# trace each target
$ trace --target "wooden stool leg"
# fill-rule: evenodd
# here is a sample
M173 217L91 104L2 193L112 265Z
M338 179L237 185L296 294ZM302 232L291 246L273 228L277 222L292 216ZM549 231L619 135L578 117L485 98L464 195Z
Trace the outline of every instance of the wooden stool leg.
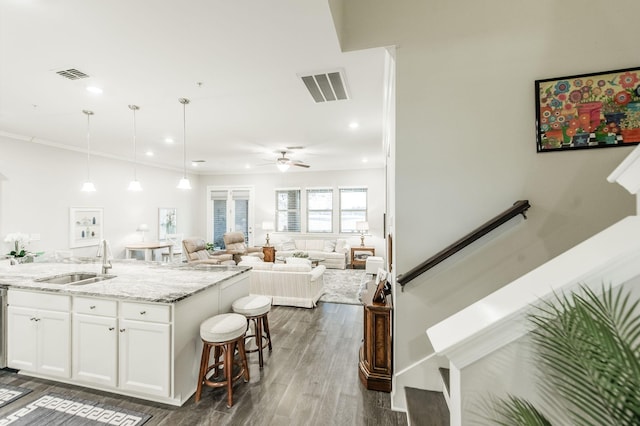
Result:
M259 318L255 319L254 317L255 328L256 328L255 332L256 338L255 336L259 357L259 366L261 370L263 367L263 352L262 329L262 322Z
M211 347L207 343L203 342L203 348L201 358L201 362L199 374L199 379L195 398L195 402L198 402L201 398L202 388L204 380L206 380L206 375L208 367L209 356Z
M247 358L244 338L242 338L241 340L240 338L238 345L239 349L239 353L243 369L244 369L244 379L245 383L250 381L248 362Z
M263 327L265 331L266 335L268 339L268 344L269 350L271 353L272 349L272 345L269 327L268 320L268 316L265 314L262 320L263 320Z
M215 346L214 349L214 364L219 364L220 362L221 350L220 346ZM217 378L218 377L220 372L220 368L219 365L217 365L214 369L213 377Z
M225 353L224 366L225 377L227 382L226 386L227 388L227 408L231 408L233 404L232 386L233 382L233 359L235 342L231 342L226 344L224 350Z

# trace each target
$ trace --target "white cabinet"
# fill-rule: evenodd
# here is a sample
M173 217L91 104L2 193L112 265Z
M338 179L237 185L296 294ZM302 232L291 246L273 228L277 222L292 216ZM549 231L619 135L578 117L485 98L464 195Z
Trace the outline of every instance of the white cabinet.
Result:
M73 322L73 360L72 364L73 378L80 381L113 387L117 386L118 335L117 324L117 301L80 297L74 297L73 303L74 307Z
M58 377L69 378L71 370L70 346L71 342L70 316L69 312L70 298L67 296L26 292L13 290L9 290L8 295L7 326L7 365L12 368Z
M117 363L118 341L117 318L80 314L75 313L73 317L73 377L78 380L90 383L96 383L115 387L117 383Z
M74 297L73 333L73 378L84 382L99 384L131 391L167 397L170 392L170 367L171 345L170 306L143 303L119 302L107 299Z
M171 349L170 338L171 340L170 324L120 319L120 346L119 369L120 387L123 389L161 396L169 396L170 390L171 364L170 366Z

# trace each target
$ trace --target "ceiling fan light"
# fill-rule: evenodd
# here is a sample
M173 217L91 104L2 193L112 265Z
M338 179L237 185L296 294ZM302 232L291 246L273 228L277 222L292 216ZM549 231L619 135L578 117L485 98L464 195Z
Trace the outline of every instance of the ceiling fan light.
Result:
M185 177L181 178L177 187L179 189L191 189L191 185L189 179Z
M289 169L290 165L288 163L278 162L277 167L281 172L285 172Z

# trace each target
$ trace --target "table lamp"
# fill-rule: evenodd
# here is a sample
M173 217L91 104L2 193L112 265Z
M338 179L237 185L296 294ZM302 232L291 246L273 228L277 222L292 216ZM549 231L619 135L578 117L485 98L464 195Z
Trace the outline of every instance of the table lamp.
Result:
M269 231L273 231L275 229L274 227L274 223L269 221L266 221L262 223L262 228L265 232L266 230L266 242L265 246L269 247Z
M369 230L369 226L367 221L357 221L356 224L356 230L360 231L360 236L361 242L360 246L364 248L364 241L365 233Z
M137 229L137 231L141 232L142 236L142 241L144 242L145 239L144 234L144 233L149 231L149 228L147 224L140 224Z

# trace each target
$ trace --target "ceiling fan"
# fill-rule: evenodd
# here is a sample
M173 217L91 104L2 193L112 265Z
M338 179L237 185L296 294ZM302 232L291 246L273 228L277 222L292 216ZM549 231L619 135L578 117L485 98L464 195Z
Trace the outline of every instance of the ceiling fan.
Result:
M277 158L276 163L277 166L280 171L284 172L288 170L290 166L294 166L308 168L311 166L300 161L295 161L290 159L286 157L287 151L280 151L282 157Z

